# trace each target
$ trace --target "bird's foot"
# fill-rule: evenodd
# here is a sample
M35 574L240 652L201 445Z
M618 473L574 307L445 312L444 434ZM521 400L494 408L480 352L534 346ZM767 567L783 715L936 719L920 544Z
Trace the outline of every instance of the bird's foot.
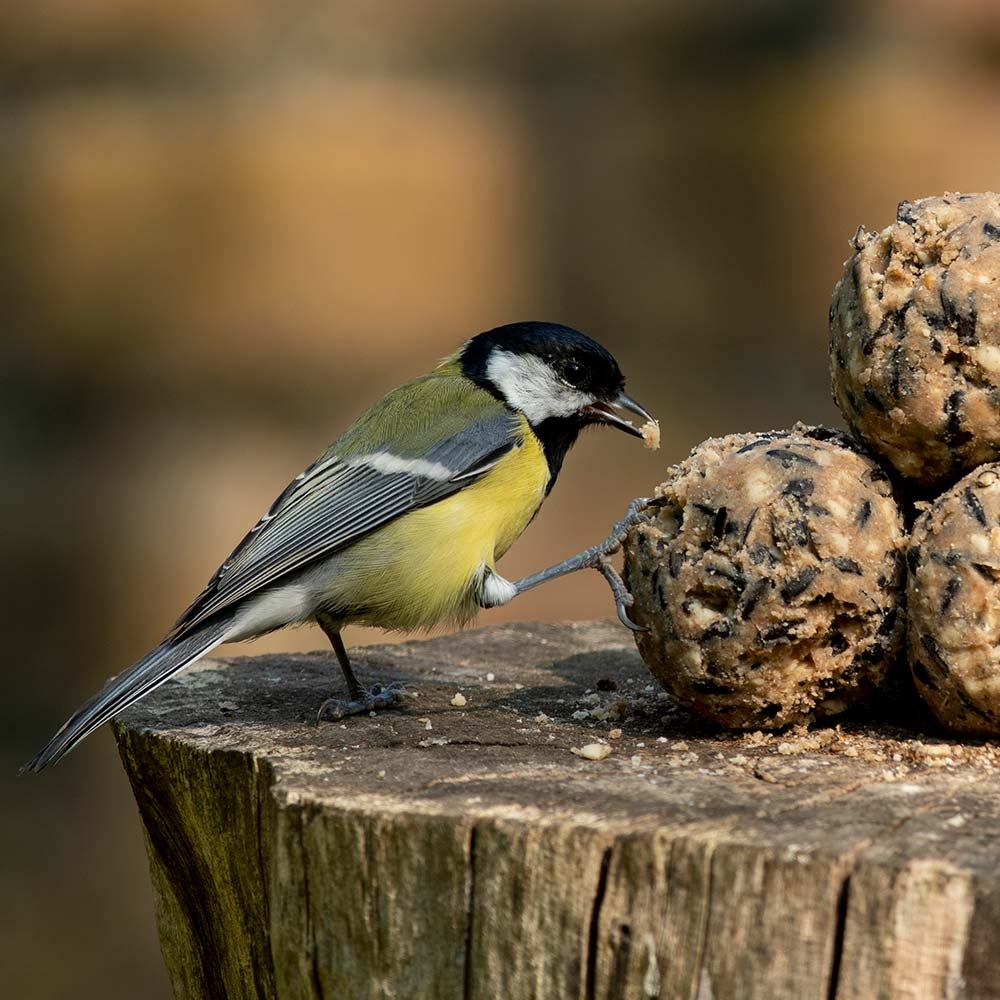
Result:
M583 569L595 569L602 573L612 590L619 619L627 627L636 632L648 631L647 627L636 624L629 616L627 610L634 602L619 574L610 562L610 557L618 552L631 528L650 519L647 510L652 501L646 498L636 498L629 506L624 517L615 524L610 534L604 541L561 563L513 583L515 595L523 592L549 580Z
M616 609L619 620L624 626L635 632L644 632L649 631L647 626L640 625L633 621L628 614L628 610L634 603L634 597L628 590L621 576L610 562L608 556L602 555L596 562L594 566L604 576L612 591L616 604Z
M395 682L385 685L376 685L367 691L362 691L348 700L328 697L320 706L317 715L317 724L325 718L335 721L351 716L364 714L392 707L402 703L404 699L414 697L415 693L407 689L407 685L402 682Z
M597 570L602 574L612 590L615 601L618 618L624 626L635 632L646 632L648 628L634 622L627 613L634 601L622 578L610 561L610 557L620 550L629 531L637 525L649 520L648 509L650 502L649 498L636 498L630 504L624 517L614 525L610 534L604 541L590 550L592 554L586 566Z
M605 557L615 554L622 546L630 530L638 524L651 521L648 509L653 501L649 498L640 497L633 500L629 505L623 518L614 525L607 539L595 548ZM595 568L601 568L597 564Z

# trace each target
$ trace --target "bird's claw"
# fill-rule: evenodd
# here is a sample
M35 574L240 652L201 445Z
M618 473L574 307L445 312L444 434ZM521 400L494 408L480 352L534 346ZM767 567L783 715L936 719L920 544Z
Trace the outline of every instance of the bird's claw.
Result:
M599 547L601 556L613 555L621 548L630 530L638 524L648 522L650 518L647 510L652 501L648 498L641 497L634 499L629 505L623 518L615 523L607 539Z
M609 558L620 550L630 530L638 524L649 521L648 507L652 501L648 498L641 497L633 500L629 505L623 518L614 525L606 541L597 547L589 564L603 574L609 585L615 598L617 615L623 625L634 632L645 632L649 629L633 621L627 611L635 602L620 575L610 563Z
M631 607L634 602L634 598L629 592L623 580L617 571L608 560L607 556L602 556L596 561L595 566L602 574L610 586L616 602L616 609L619 620L626 627L635 632L647 632L648 628L634 622L627 613L627 609Z
M614 593L618 616L623 625L634 631L647 631L644 627L632 621L626 610L632 605L633 600L621 578L610 564L609 558L620 550L629 532L637 525L651 520L647 509L656 502L648 498L636 498L630 504L623 518L615 524L609 536L602 542L556 565L517 581L512 585L516 596L552 579L587 568L597 569L604 575Z
M360 692L359 695L348 700L328 697L320 706L317 715L317 725L326 717L334 721L351 716L365 714L398 705L406 698L416 697L414 692L408 690L404 682L394 682L387 685L375 685L370 690Z
M617 614L620 622L627 628L636 633L642 633L650 631L648 627L636 623L628 616L625 603L617 600L616 605Z

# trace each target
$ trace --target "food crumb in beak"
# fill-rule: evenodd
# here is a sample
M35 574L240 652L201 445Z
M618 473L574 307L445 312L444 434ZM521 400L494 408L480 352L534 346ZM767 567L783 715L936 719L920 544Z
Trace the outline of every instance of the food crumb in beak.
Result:
M660 446L660 432L658 420L649 420L644 424L640 430L645 447L650 450L658 450Z

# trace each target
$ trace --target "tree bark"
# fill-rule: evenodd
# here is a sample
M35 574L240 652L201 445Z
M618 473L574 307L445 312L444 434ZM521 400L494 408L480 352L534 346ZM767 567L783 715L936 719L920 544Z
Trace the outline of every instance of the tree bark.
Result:
M351 656L366 681L406 680L418 693L399 710L316 725L316 709L341 683L333 653L205 662L159 690L120 719L115 731L144 823L165 960L178 998L397 998L401 1000L681 998L688 1000L879 1000L893 998L1000 998L1000 758L991 744L956 744L867 720L793 735L712 733L699 727L655 689L626 632L610 622L495 627L426 641L354 650ZM598 741L611 755L592 760L571 751Z

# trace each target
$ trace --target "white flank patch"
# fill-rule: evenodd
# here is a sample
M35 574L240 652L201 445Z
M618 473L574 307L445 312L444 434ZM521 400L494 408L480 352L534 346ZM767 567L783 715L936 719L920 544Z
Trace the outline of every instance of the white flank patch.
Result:
M315 610L315 603L309 589L301 585L289 584L269 591L254 599L252 597L240 611L224 641L238 641L289 624L300 622L311 616Z
M517 594L517 590L514 584L488 569L484 573L480 587L479 602L484 608L498 607L511 601Z
M567 417L595 401L594 397L565 384L545 361L533 355L512 353L495 348L490 355L486 370L487 376L512 408L524 413L529 422L536 425L551 417Z
M427 478L438 481L448 481L454 477L456 472L440 463L418 458L406 458L386 452L378 452L349 459L347 464L353 467L366 466L386 475L402 473Z

